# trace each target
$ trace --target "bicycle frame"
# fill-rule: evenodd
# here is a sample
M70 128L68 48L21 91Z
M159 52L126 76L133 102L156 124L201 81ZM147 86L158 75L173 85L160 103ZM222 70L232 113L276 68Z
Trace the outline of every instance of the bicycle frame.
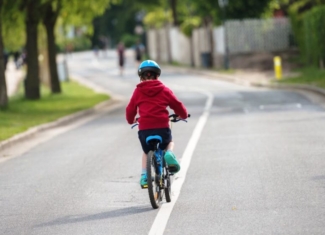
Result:
M148 182L148 189L149 197L152 207L155 209L159 208L159 204L161 203L164 196L165 196L167 202L171 202L171 183L170 176L172 175L169 171L168 167L164 159L165 150L160 150L159 146L161 142L161 136L151 136L147 138L147 143L152 146L152 150L147 154L147 162L146 166ZM177 115L174 114L169 116L170 122L170 128L172 128L172 122L184 121L187 122L186 120L182 119L178 119ZM131 128L133 129L139 123L134 123ZM190 115L187 116L190 117Z

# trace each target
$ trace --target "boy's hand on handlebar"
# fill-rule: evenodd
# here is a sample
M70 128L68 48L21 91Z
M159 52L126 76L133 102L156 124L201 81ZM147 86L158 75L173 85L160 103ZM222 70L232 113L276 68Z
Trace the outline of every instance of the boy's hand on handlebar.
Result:
M140 118L137 117L135 118L134 119L133 124L138 123L138 119Z
M169 114L170 121L173 122L177 122L183 120L181 121L186 121L186 119L184 119L180 118L177 114L171 114L170 116ZM187 117L190 117L191 116L189 113Z

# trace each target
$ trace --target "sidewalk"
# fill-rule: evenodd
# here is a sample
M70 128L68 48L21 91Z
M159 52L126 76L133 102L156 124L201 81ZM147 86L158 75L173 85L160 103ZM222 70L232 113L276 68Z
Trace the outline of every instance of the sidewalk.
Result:
M260 71L248 70L237 70L232 73L220 72L216 70L211 69L195 68L188 67L176 66L165 65L164 67L170 71L191 74L200 74L209 77L213 79L221 80L237 84L246 86L263 87L276 89L295 90L311 91L320 95L325 96L325 89L320 88L312 85L298 84L282 84L276 82L275 76L273 71L264 72ZM292 77L300 75L294 72L293 72L283 71L283 77Z
M7 91L8 97L13 96L17 91L19 87L20 82L22 81L24 77L24 73L25 73L21 67L18 71L13 61L10 60L7 65L7 68L5 72L6 78Z
M232 72L221 72L213 69L195 68L188 67L176 66L165 65L164 67L172 71L186 73L194 73L201 74L206 76L237 83L244 85L255 85L253 84L267 85L275 81L275 76L273 71L268 71L246 70L236 70ZM288 72L283 72L283 77L287 77L296 76L298 73Z

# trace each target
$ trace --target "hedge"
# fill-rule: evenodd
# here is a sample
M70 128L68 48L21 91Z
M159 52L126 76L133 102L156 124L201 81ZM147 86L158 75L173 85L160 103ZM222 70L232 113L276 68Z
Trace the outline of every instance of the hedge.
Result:
M321 63L324 67L325 57L325 6L319 6L321 7L316 7L309 11L304 15L304 27L306 38L305 45L306 43L306 56L307 62L317 65Z

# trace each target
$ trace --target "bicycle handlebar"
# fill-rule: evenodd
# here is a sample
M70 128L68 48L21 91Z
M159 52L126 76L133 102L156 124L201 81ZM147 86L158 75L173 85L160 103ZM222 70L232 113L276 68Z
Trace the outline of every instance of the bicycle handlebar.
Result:
M169 114L169 120L172 122L177 122L182 121L187 122L187 120L185 119L180 119L178 118L179 116L175 114L171 114L170 116ZM131 126L131 130L132 129L140 124L137 122L135 123ZM192 117L190 116L192 115L188 114L188 118ZM139 118L134 119L137 121L138 121Z
M169 118L171 122L175 122L182 121L187 122L187 120L186 119L182 119L178 118L179 116L175 114L171 114L170 116L169 114ZM189 115L188 113L188 118L191 117L190 113Z

